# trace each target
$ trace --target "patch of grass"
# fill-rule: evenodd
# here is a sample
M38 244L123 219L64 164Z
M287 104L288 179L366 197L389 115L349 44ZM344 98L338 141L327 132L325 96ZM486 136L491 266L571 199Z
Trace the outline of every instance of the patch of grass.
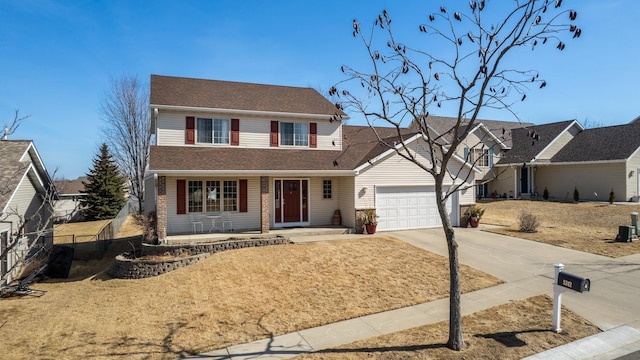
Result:
M598 328L567 309L563 308L562 326L563 330L560 334L550 331L551 325L552 299L542 295L523 300L516 301L463 317L463 328L467 348L459 352L446 348L448 329L448 322L443 322L422 326L408 330L363 340L335 348L297 357L296 359L435 359L449 360L472 359L519 359L598 333Z
M509 200L507 201L497 201L483 202L482 205L486 210L481 223L505 226L502 228L489 228L488 231L564 247L581 251L612 257L618 257L640 253L640 240L633 243L626 243L614 242L620 225L631 225L630 212L640 212L640 204L620 205L614 205L599 203L567 203L521 200ZM524 233L519 231L517 218L522 211L533 214L540 222L536 233Z
M54 225L54 244L65 244L72 243L72 236L75 235L76 242L83 242L94 241L96 236L104 226L108 224L111 220L100 220L96 221L78 222L60 224Z
M390 238L373 237L364 239L275 246L234 250L214 254L196 264L153 278L134 280L111 279L97 268L88 266L78 269L75 260L71 271L73 277L67 281L32 284L31 288L47 291L43 297L0 301L0 314L11 314L3 317L0 353L12 359L51 358L82 358L89 354L94 358L161 359L176 358L360 316L448 297L448 259ZM463 293L502 283L498 279L466 266L461 266Z

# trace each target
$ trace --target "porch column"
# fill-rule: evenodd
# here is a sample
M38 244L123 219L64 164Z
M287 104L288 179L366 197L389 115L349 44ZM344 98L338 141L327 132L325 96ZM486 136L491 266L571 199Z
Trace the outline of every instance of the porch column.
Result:
M260 181L260 186L261 208L260 214L261 218L261 233L269 233L270 229L270 207L269 184L269 176L261 176Z
M520 178L519 169L518 167L514 167L514 194L513 199L516 199L518 194L518 182Z
M156 221L158 240L163 241L166 237L167 218L166 187L166 176L158 176L157 190L156 217Z

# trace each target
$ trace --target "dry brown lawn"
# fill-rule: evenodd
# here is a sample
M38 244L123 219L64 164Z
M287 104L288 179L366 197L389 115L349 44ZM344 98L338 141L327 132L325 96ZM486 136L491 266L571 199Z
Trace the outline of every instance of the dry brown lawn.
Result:
M83 242L94 241L96 234L98 234L104 226L108 224L111 220L100 220L96 221L74 222L54 225L54 244L65 244L72 243L72 235L76 235L75 242Z
M363 340L339 347L297 357L301 359L428 359L450 360L471 359L519 359L599 332L598 328L563 307L562 327L563 331L558 335L550 330L552 299L542 295L524 300L516 301L463 317L463 326L467 348L460 352L452 351L445 347L448 330L448 323L444 322L423 326L391 334Z
M101 271L108 262L83 262L75 261L69 279L35 284L31 288L47 291L42 297L25 297L0 300L0 324L3 340L0 344L1 357L16 359L49 358L82 358L88 355L97 359L115 358L148 359L175 358L355 317L447 297L448 293L448 260L391 238L372 237L358 240L337 241L243 249L217 253L198 263L157 277L138 280L111 279ZM462 291L467 292L499 284L499 279L462 265Z
M521 200L497 201L485 202L478 204L486 210L481 220L482 224L491 224L504 226L504 228L492 228L486 230L498 233L551 244L563 247L611 257L617 257L640 253L640 241L629 243L615 242L615 237L618 231L618 225L631 225L630 212L640 212L640 204L634 204L624 205L620 204L612 205L601 203L567 203ZM537 233L523 233L518 230L518 218L522 211L527 211L537 216L541 223Z

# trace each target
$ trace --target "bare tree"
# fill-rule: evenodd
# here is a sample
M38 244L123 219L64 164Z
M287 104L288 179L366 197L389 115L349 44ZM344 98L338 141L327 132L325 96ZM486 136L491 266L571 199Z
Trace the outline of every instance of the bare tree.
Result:
M582 30L571 24L577 15L574 10L561 10L562 0L493 2L471 0L467 9L453 12L441 7L425 19L423 24L416 24L415 31L423 34L421 49L401 42L394 36L390 14L385 9L373 23L370 31L363 31L358 20L353 20L353 36L362 41L370 62L369 70L361 71L345 65L342 69L346 76L345 80L331 89L331 95L339 95L342 100L335 105L340 109L351 110L363 115L375 132L374 124L384 124L397 128L399 143L386 143L379 138L381 144L395 150L398 155L416 164L434 179L437 205L448 247L450 278L450 310L448 347L458 351L465 347L462 331L460 301L460 278L456 237L446 207L446 200L463 186L460 181L446 189L444 180L469 179L471 170L450 170L449 165L457 150L474 126L481 110L486 108L507 110L517 117L511 107L515 102L524 101L531 85L542 88L548 84L534 71L506 67L507 55L521 49L531 51L543 46L555 46L559 51L566 48L561 36L567 33L575 38L580 36ZM443 133L435 133L429 125L429 109L448 105L455 109L455 116L449 129ZM417 150L404 142L401 129L411 121L422 135L421 147L428 161L421 160ZM537 134L531 132L531 137L536 138ZM366 95L359 95L363 88Z
M151 121L149 109L149 99L148 86L135 76L123 76L119 78L113 78L109 87L104 93L100 105L100 114L105 126L102 130L106 142L109 146L120 169L131 183L131 194L138 199L138 209L141 210L144 198L144 178L149 159L149 149L152 140Z
M12 135L18 128L22 122L23 121L30 117L30 115L22 116L22 118L19 114L19 109L17 109L16 108L14 117L10 124L6 124L4 125L3 134L1 138L1 140L7 140L9 135Z

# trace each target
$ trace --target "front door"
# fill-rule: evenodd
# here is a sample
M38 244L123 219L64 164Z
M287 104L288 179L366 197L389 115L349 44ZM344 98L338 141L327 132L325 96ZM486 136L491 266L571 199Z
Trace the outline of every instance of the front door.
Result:
M530 193L529 184L529 172L527 167L522 167L521 170L521 179L520 177L521 185L521 189L520 189L522 194L528 194Z
M282 198L283 202L283 222L300 222L301 218L300 215L301 211L300 202L301 195L300 197L301 191L300 180L283 180Z

